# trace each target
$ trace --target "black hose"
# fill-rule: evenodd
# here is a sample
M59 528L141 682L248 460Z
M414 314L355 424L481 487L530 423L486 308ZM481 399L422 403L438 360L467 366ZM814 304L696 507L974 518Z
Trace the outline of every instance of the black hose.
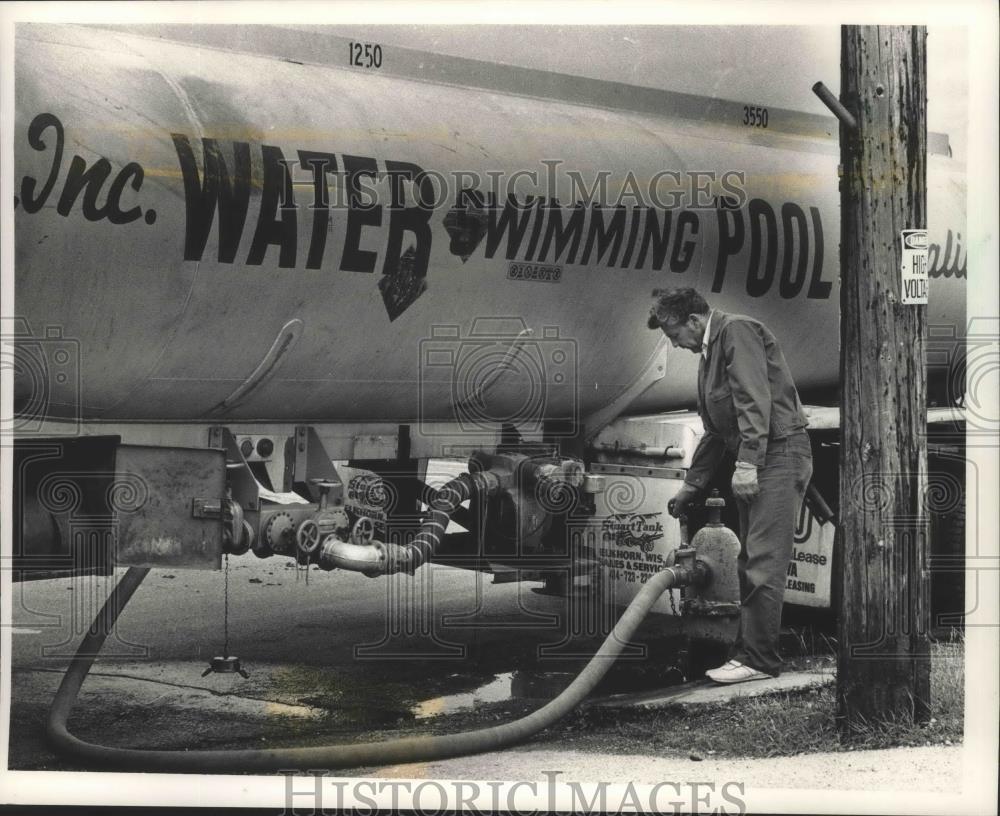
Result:
M671 587L699 581L703 576L700 566L693 569L677 566L656 573L640 590L589 663L560 695L533 713L510 723L458 734L411 737L382 742L310 747L242 750L203 750L181 751L132 749L109 747L83 741L69 732L67 723L75 701L93 663L121 611L148 573L148 568L130 568L113 591L81 643L66 672L49 711L46 734L55 749L100 764L103 769L115 768L152 771L213 773L220 772L301 770L373 766L434 760L501 749L523 741L564 717L593 690L614 662L660 595Z
M412 574L425 563L431 561L442 540L453 515L460 509L462 503L478 494L487 495L496 490L499 484L497 476L491 472L487 471L473 474L463 473L440 488L429 504L429 517L425 520L413 541L403 546L387 542L380 544L386 556L384 569L380 572L387 574L406 572Z
M469 509L457 505L452 513L450 519L463 527L466 531L472 531L474 517ZM420 483L420 501L428 505L428 507L432 506L437 499L439 491L425 483Z

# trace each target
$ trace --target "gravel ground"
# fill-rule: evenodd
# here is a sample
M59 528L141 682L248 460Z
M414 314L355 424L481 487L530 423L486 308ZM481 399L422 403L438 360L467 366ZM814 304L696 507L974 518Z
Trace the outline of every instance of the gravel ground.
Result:
M730 780L746 782L748 788L788 788L829 790L954 792L961 782L962 747L899 748L882 750L815 754L759 759L711 759L695 762L685 757L589 753L572 750L515 750L481 756L465 757L437 762L388 767L376 773L381 777L456 779L548 779L542 771L561 772L558 782L601 780L610 783L654 784L667 780L683 783Z

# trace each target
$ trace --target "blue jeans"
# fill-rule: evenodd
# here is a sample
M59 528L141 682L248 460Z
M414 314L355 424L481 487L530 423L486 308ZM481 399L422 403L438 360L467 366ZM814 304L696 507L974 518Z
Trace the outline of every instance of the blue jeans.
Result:
M737 500L740 522L741 552L738 561L742 603L738 631L731 658L755 669L775 676L780 673L781 661L778 651L782 607L788 566L791 558L798 512L812 473L812 456L808 433L800 432L785 438L769 441L764 467L758 468L759 493L750 503Z

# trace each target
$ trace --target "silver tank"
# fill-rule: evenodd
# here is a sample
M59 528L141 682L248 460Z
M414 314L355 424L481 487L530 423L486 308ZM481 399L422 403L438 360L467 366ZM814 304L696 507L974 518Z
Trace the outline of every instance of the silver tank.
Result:
M21 26L17 35L15 154L16 305L19 330L50 367L45 374L24 366L16 375L16 402L22 407L38 400L39 376L46 378L45 412L111 420L405 421L453 418L456 400L485 416L504 418L528 410L556 419L591 415L613 402L661 358L663 338L644 325L654 287L698 286L715 306L755 315L776 331L803 392L833 384L838 372L838 240L837 146L833 120L774 109L767 128L744 125L739 104L667 95L663 112L535 98L524 87L502 92L284 58L85 27ZM951 326L960 338L964 321L964 178L943 154L930 160L931 323ZM546 172L543 160L560 162L550 197L559 205L506 213L527 219L518 245L487 206L488 182L457 206L455 184L433 209L421 209L419 169L453 180L456 173ZM624 410L660 410L692 403L695 357L679 350L667 353L664 377ZM621 191L630 173L644 190L659 172L660 206L642 207ZM588 187L605 171L609 186L573 220L580 196L568 171L576 171ZM704 195L693 189L692 170L716 173ZM356 175L313 175L309 159ZM324 177L331 208L313 207L321 193ZM376 195L379 204L365 208L362 187ZM390 206L395 183L400 207Z

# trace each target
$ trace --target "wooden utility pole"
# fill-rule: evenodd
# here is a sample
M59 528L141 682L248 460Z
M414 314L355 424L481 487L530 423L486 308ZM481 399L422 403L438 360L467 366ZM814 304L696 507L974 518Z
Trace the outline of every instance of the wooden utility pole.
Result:
M903 231L926 230L926 28L921 26L843 26L842 35L841 100L856 122L854 130L841 118L841 352L840 551L843 555L838 671L839 722L842 738L850 739L862 725L889 719L920 721L928 717L930 692L927 519L923 505L927 483L925 342L927 307L903 302L926 293L926 237L923 256L903 245L922 243ZM907 263L925 276L924 284L903 284L901 266Z

